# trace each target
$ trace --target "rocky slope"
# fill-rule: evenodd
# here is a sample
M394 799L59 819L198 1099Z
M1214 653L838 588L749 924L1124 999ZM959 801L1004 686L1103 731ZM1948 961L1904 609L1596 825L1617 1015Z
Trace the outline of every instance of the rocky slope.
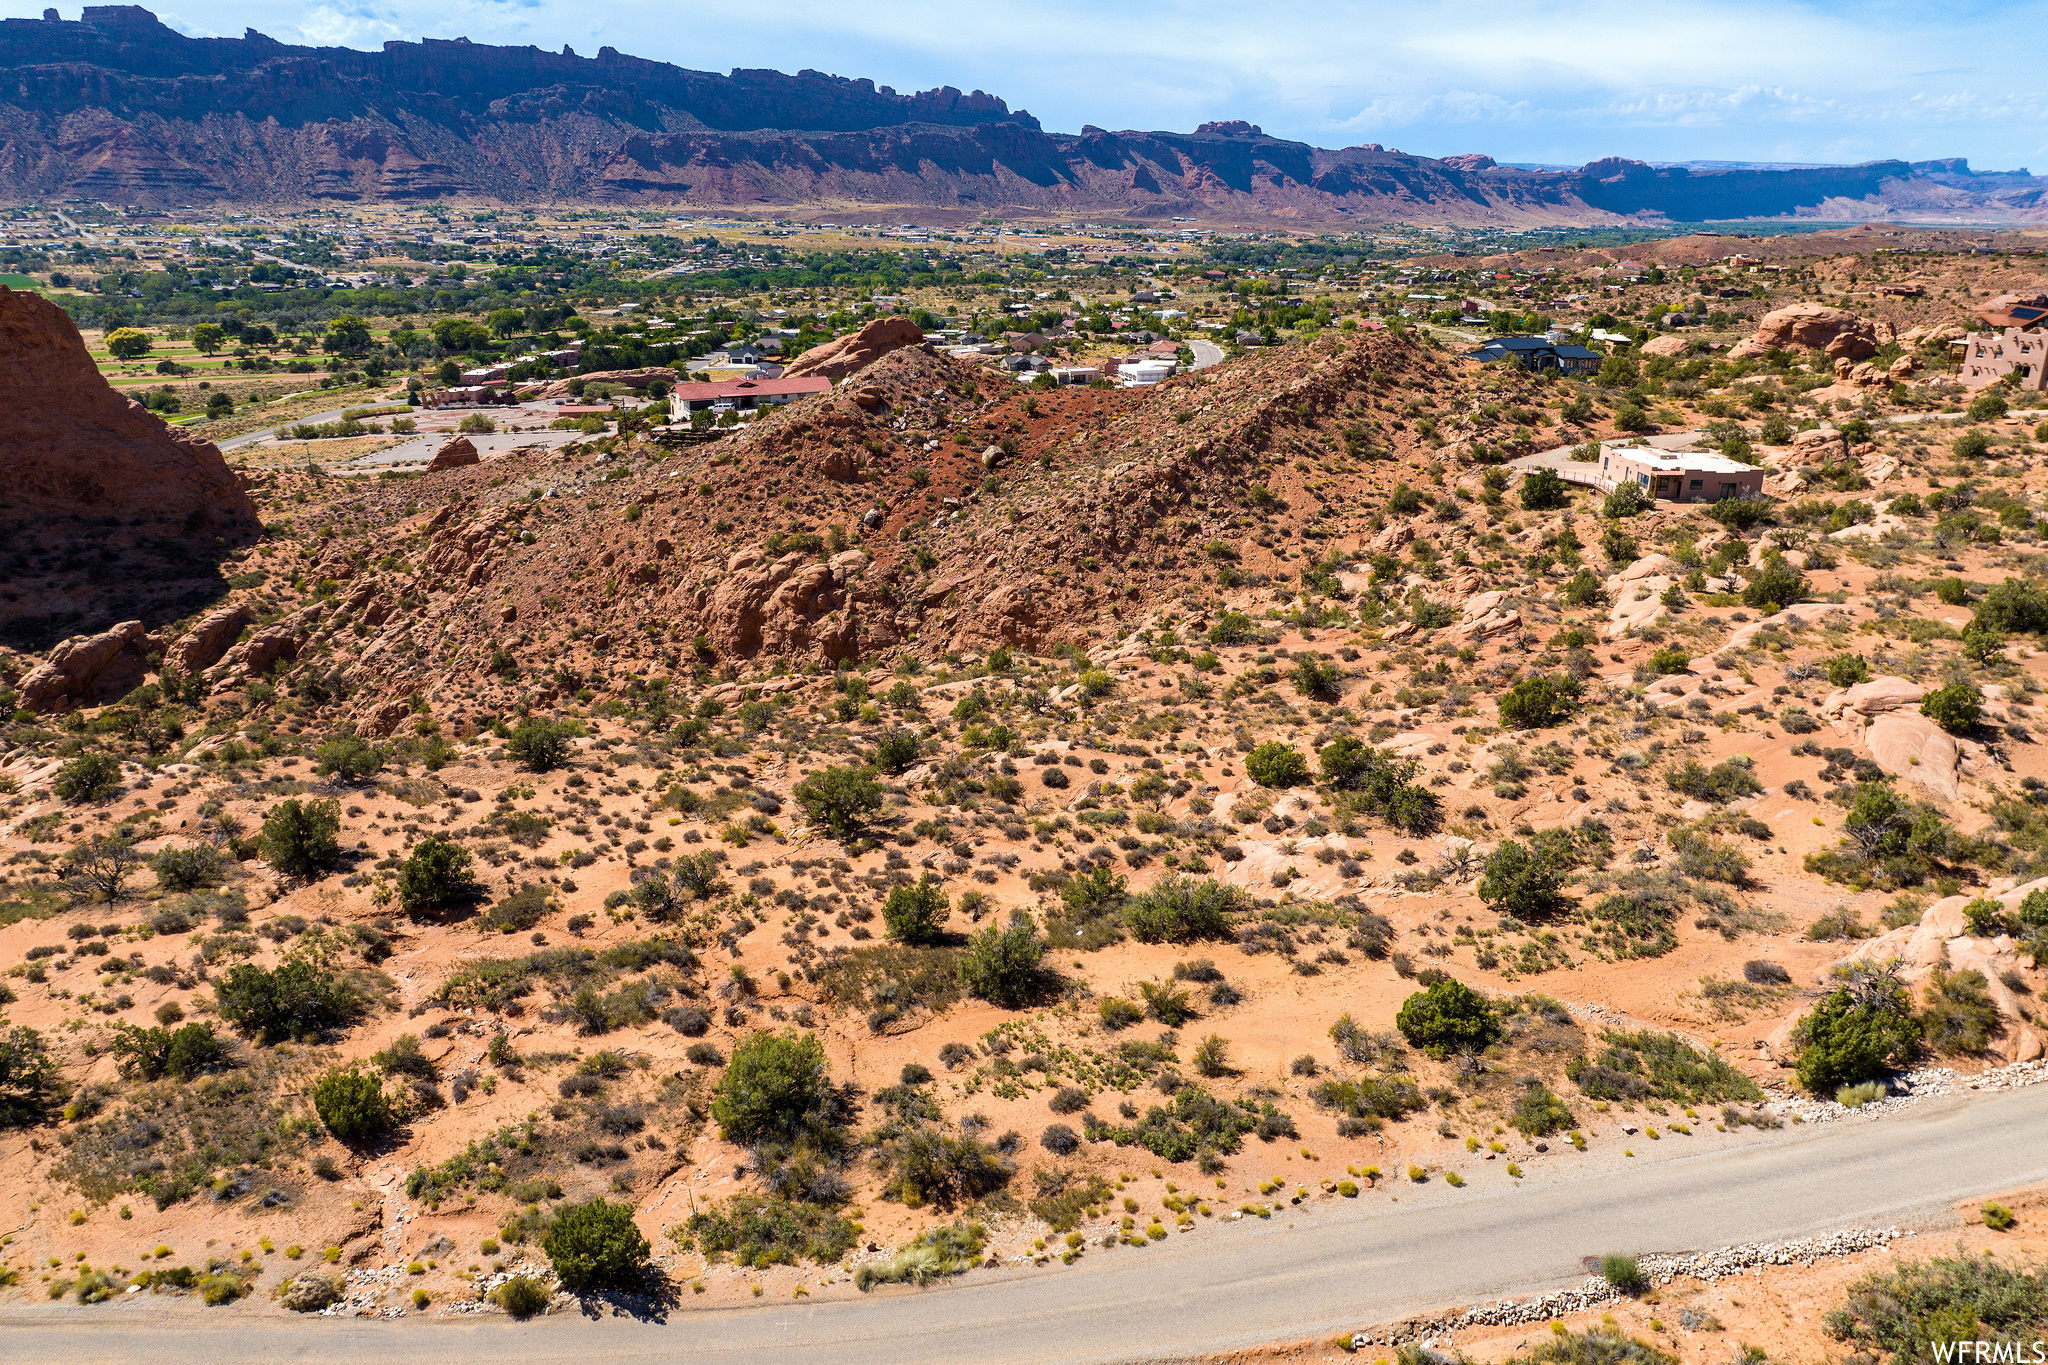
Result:
M39 295L0 288L0 364L10 395L0 411L0 551L7 584L0 592L0 636L19 644L46 641L55 620L146 614L164 603L223 587L211 569L223 549L249 541L260 529L255 505L214 444L168 428L142 405L117 393L98 371L69 315Z
M2039 193L2004 177L1978 183L1950 161L1926 172L1900 161L1804 170L1692 170L1610 158L1564 174L1507 168L1480 154L1433 160L1370 144L1333 151L1270 137L1246 122L1204 124L1196 133L1083 131L1054 135L992 95L941 88L909 95L811 71L700 73L603 49L595 58L452 41L390 42L379 52L285 46L253 31L241 39L185 39L136 6L87 7L82 21L0 19L0 194L14 199L80 195L129 203L410 199L465 195L505 200L588 199L710 205L888 205L1166 216L1520 224L1597 222L1644 214L1691 220L1810 213L1825 204L1832 217L1885 217L1901 205L1947 215L1974 208L2015 220L2043 213Z

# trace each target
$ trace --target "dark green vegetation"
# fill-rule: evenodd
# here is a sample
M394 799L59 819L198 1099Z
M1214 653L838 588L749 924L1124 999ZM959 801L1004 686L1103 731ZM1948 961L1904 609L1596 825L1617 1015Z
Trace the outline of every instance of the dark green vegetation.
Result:
M2029 1266L1996 1259L1988 1252L1980 1257L1961 1255L1901 1263L1869 1273L1848 1287L1845 1306L1826 1315L1829 1335L1864 1351L1883 1351L1899 1363L1937 1360L1936 1348L1980 1341L2029 1344L2048 1335L2048 1272L2040 1265Z
M648 1275L651 1247L634 1222L630 1205L609 1203L601 1198L558 1209L541 1243L562 1286L574 1293L611 1290L630 1290L639 1286Z
M339 1141L357 1146L380 1137L392 1127L395 1115L378 1077L358 1070L337 1068L324 1075L313 1092L314 1106L322 1121Z
M1455 979L1445 978L1408 997L1396 1016L1396 1026L1409 1042L1439 1061L1455 1053L1482 1051L1502 1036L1502 1025L1497 1011L1483 996Z
M1763 1095L1749 1078L1719 1057L1694 1048L1674 1034L1649 1031L1604 1030L1600 1037L1605 1045L1595 1056L1574 1059L1566 1073L1584 1094L1596 1100L1637 1102L1652 1099L1687 1105L1760 1101Z

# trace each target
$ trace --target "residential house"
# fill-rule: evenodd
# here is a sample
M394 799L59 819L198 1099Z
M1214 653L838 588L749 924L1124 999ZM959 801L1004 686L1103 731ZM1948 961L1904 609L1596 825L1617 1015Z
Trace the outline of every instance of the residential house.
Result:
M2000 331L1970 332L1955 347L1961 352L1957 380L1966 389L1985 389L2012 376L2014 388L2026 392L2043 392L2044 374L2048 374L2048 331L2038 327L2028 330L2009 325Z
M812 394L826 392L831 388L829 380L821 376L771 379L747 378L709 382L678 383L670 394L671 421L685 421L696 412L754 411L762 408L782 405Z
M1595 486L1609 492L1623 483L1633 483L1643 494L1660 501L1683 502L1716 502L1729 497L1760 498L1766 469L1742 464L1715 453L1661 450L1645 446L1607 446L1602 452ZM1584 466L1562 468L1559 472L1569 478Z
M1467 356L1485 363L1508 362L1530 371L1554 370L1566 374L1592 374L1598 371L1603 357L1584 347L1553 342L1546 337L1522 336L1499 336L1491 339Z

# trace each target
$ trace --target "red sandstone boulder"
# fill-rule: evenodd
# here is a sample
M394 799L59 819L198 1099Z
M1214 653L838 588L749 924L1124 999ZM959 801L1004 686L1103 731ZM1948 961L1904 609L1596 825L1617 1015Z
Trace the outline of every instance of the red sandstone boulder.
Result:
M1771 350L1823 350L1828 359L1863 360L1880 349L1876 326L1849 311L1818 304L1803 303L1772 311L1764 316L1753 335L1736 343L1728 352L1730 359L1762 355Z
M43 713L60 710L73 701L108 702L125 695L144 681L152 653L159 643L145 631L141 621L127 621L102 634L74 637L55 646L47 660L24 677L20 689L20 705Z
M257 508L213 443L171 429L142 405L117 393L98 372L73 322L61 309L38 295L0 287L0 375L4 375L8 398L0 407L0 519L26 519L68 515L141 517L164 533L196 537L242 537L259 529Z
M914 324L903 317L883 317L870 322L854 333L814 347L800 354L784 371L785 378L821 375L836 382L859 371L889 352L922 342L924 333Z
M450 438L439 447L427 468L426 473L479 464L479 456L475 446L465 436L457 435Z

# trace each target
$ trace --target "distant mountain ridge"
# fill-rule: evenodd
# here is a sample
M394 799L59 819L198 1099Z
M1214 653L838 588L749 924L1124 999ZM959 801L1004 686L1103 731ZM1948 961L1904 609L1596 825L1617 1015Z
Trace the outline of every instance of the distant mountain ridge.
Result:
M2048 181L2020 174L1976 177L1962 160L1824 167L1704 169L1608 158L1571 171L1506 167L1479 153L1433 160L1370 144L1331 151L1268 136L1248 122L1207 123L1193 133L1084 130L1058 135L994 95L945 87L913 94L813 71L738 70L723 76L603 50L593 57L456 41L388 42L381 51L290 46L251 30L239 39L187 39L138 6L96 6L79 21L0 19L0 197L17 200L79 196L133 204L480 199L511 201L589 200L731 208L884 205L952 210L1076 212L1147 220L1181 216L1321 224L1382 221L1513 226L1612 222L1651 214L1686 221L1799 215L1881 219L1907 212L2013 221L2048 217Z

